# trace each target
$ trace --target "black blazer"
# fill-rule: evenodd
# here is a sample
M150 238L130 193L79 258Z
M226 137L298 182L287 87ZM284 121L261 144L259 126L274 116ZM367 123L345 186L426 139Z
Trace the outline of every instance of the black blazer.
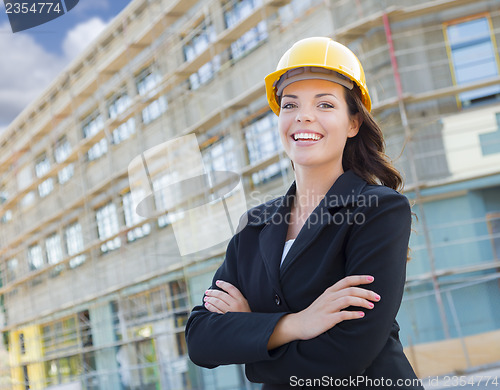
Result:
M242 219L238 231L229 242L225 260L215 274L211 288L216 289L215 281L221 279L235 285L247 299L252 313L229 312L223 315L209 312L202 304L194 308L186 325L186 336L190 358L195 364L210 368L226 364L245 364L246 376L251 382L264 383L263 389L313 388L313 384L325 385L353 385L353 378L357 378L355 389L379 388L424 389L416 383L416 377L404 354L398 335L399 327L395 319L402 299L405 280L407 251L411 227L411 210L408 199L398 192L385 186L368 184L351 170L347 170L338 178L304 225L280 267L281 258L288 227L287 220L296 187L294 182L284 196L250 209ZM377 293L382 297L372 310L365 310L365 317L342 322L314 339L303 341L294 341L271 351L267 351L267 342L278 320L285 314L303 310L328 288L347 275L371 274L375 279L373 283L363 286ZM332 386L329 388L341 388L350 386Z

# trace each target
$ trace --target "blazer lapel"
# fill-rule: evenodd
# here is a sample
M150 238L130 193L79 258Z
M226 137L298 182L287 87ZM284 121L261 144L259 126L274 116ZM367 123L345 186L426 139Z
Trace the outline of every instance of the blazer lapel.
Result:
M295 180L289 188L286 194L280 198L273 204L273 208L265 210L267 214L264 219L261 217L259 221L266 224L259 233L259 248L262 259L263 259L270 279L273 284L273 288L277 291L282 291L279 282L279 274L281 258L288 229L288 223L290 210L295 194Z
M286 256L279 270L281 278L290 267L309 246L312 245L324 227L335 221L335 213L341 209L350 205L352 207L357 203L359 195L366 182L351 170L348 170L339 176L327 193L310 215L301 229L297 237ZM288 224L286 224L284 236L280 229L280 238L281 242L275 244L281 251L279 254L280 258L286 236Z

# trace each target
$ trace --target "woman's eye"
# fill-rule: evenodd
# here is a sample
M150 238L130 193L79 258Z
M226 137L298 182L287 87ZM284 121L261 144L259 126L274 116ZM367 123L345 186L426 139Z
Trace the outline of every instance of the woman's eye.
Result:
M333 104L329 103L320 103L319 106L321 108L334 108Z
M292 103L286 103L280 108L285 109L290 109L296 106Z

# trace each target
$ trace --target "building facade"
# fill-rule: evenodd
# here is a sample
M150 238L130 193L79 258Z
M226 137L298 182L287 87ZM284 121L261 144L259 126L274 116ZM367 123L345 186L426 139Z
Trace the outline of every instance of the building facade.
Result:
M500 110L500 0L432 0L421 2L404 0L133 0L84 53L62 72L46 91L19 115L0 136L0 300L3 340L9 356L11 389L244 389L259 388L246 381L241 365L205 370L193 365L188 359L183 329L191 308L199 302L224 254L227 238L194 252L189 248L216 227L215 220L186 235L193 241L182 247L176 225L192 208L215 198L183 199L174 213L164 190L179 182L186 155L169 150L168 158L157 148L180 139L195 139L201 155L193 158L206 172L237 172L239 183L224 188L232 214L243 192L247 208L284 193L294 178L292 169L278 139L276 119L267 106L263 77L274 69L282 53L296 40L311 36L329 36L349 46L363 63L375 115L383 129L388 153L405 177L404 193L411 199L418 220L414 219L406 292L398 319L404 348L419 377L470 369L500 362L500 314L497 309L500 293ZM137 203L147 198L146 193L134 191L130 165L139 155L146 165L153 154L169 161L165 170L160 164L148 173L153 205L149 213L137 213Z

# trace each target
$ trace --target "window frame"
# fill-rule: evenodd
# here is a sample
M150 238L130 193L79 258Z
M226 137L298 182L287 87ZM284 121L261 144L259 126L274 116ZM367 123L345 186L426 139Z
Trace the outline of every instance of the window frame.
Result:
M111 96L107 100L107 112L108 118L113 119L117 118L119 116L129 108L132 104L132 100L129 95L127 90L123 87Z
M486 221L491 243L494 260L499 261L500 259L500 237L493 237L497 234L500 234L500 211L496 212L490 212L486 214ZM499 226L498 231L495 231L492 225L492 220L495 220L497 225ZM498 252L497 249L497 244L498 246Z
M498 47L495 36L490 13L486 12L476 14L447 21L443 23L443 32L447 54L452 80L454 86L459 86L457 79L455 68L455 64L453 60L452 51L448 31L448 27L461 24L484 18L487 21L490 41L493 47L494 58L496 64L497 76L500 77L500 56L498 52ZM463 109L464 105L460 96L462 94L458 93L455 96L458 109ZM465 106L467 107L472 106L477 104L472 103ZM476 88L479 90L483 88ZM497 85L496 83L491 86Z
M202 18L192 29L189 34L183 38L182 47L183 57L185 63L190 63L194 60L217 40L217 33L215 24L207 18ZM221 58L219 54L214 56L208 61L200 67L188 77L187 81L190 90L196 90L212 81L221 67Z
M39 154L35 160L35 176L39 179L45 176L50 171L52 165L48 153L44 151L40 154ZM52 177L49 177L42 182L38 186L38 193L40 198L43 198L49 195L54 189L54 182Z
M83 139L90 138L104 129L104 119L98 109L96 109L89 114L80 121L82 127L82 131ZM87 158L89 162L94 161L104 156L108 151L108 145L106 137L104 137L100 140L95 142L89 149L86 154ZM89 126L95 123L95 127Z
M52 265L60 263L64 258L64 254L62 249L62 245L61 238L58 232L55 232L46 237L45 241L45 245L47 261L47 265Z
M38 271L42 269L46 266L46 260L45 258L43 249L41 244L40 243L36 243L31 245L27 248L28 252L27 259L29 272L34 272ZM38 247L40 258L38 259L34 259L34 258L31 251ZM38 260L40 261L40 265L38 266L34 265L34 260Z
M232 61L235 62L244 57L259 46L269 38L269 33L266 20L263 20L255 26L241 35L238 39L231 43L230 48L230 56ZM263 6L263 0L229 0L223 6L223 14L225 29L230 29L239 24L257 9ZM245 4L248 4L248 11L243 12Z
M101 242L100 250L102 254L108 253L121 247L121 238L117 235L120 231L120 223L118 219L118 209L113 201L109 201L95 210L96 225L98 237ZM109 238L114 236L114 238Z
M137 226L127 231L127 241L132 242L138 239L143 238L149 235L151 231L151 224L144 220L147 218L142 217L135 212L134 208L134 204L132 196L132 192L129 191L122 195L122 204L125 222L125 226L131 228L129 227ZM144 222L143 224L139 225L143 220Z
M65 134L56 141L54 146L53 157L56 164L62 164L71 154L72 149L71 144ZM61 169L58 173L58 178L59 184L63 184L70 180L74 175L74 163L70 163Z
M79 221L74 221L69 224L65 226L63 230L64 240L64 245L66 252L67 256L73 256L78 253L82 252L85 248L85 242L83 236L83 231L82 226ZM82 264L86 261L86 255L82 254L76 256L69 261L69 268L75 268Z

